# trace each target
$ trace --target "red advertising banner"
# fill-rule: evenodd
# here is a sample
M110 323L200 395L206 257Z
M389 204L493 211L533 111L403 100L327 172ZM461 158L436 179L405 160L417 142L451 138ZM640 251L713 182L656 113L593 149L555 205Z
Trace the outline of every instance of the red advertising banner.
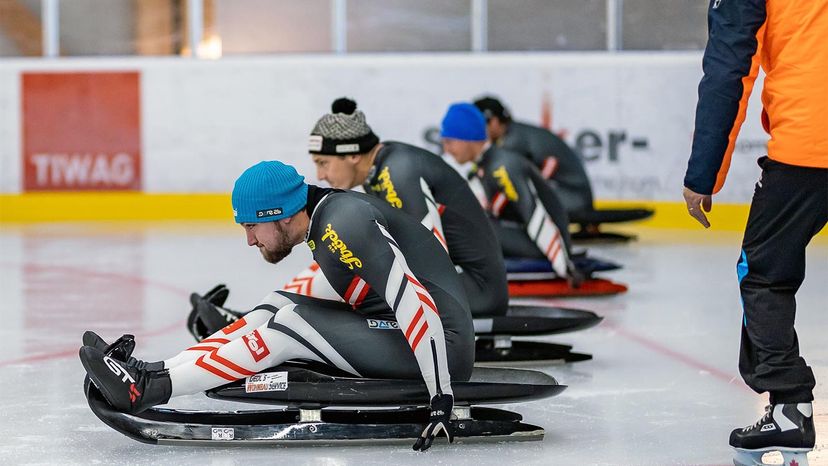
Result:
M23 191L120 191L141 189L140 112L140 76L138 72L92 72L72 73L51 72L47 73L22 73Z

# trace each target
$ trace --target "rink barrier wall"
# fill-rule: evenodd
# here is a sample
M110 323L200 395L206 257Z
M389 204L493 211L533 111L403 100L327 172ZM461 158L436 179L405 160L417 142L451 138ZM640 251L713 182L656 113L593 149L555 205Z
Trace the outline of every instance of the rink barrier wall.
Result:
M702 53L692 52L628 52L383 54L238 56L213 61L160 57L113 57L0 60L0 193L8 195L47 192L88 192L92 189L158 194L173 193L222 193L228 191L240 172L259 161L277 159L295 166L310 182L317 177L307 150L307 136L315 121L330 108L332 99L345 95L355 98L378 136L439 151L439 123L449 103L491 93L501 96L517 119L550 127L581 153L596 199L676 202L690 153ZM759 78L734 154L727 185L716 197L721 203L748 204L760 172L755 160L765 154L767 137L760 125ZM120 96L121 100L103 98L91 91Z
M18 195L0 195L0 224L91 221L180 221L197 220L232 221L232 210L229 194L218 193L204 194L150 194L134 192L130 193L30 193ZM687 215L684 202L618 201L598 201L598 208L650 207L656 209L656 215L649 220L627 224L628 228L643 227L685 229L697 229L701 227ZM739 231L744 229L750 205L742 204L714 203L714 209L709 215L714 230Z

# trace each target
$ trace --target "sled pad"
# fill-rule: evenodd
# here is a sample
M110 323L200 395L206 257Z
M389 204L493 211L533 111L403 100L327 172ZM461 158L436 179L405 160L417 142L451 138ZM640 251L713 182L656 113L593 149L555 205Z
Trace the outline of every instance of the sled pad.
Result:
M289 407L274 410L236 411L188 411L160 408L153 408L138 414L122 413L111 407L87 376L84 388L90 408L105 424L131 438L146 443L168 445L207 445L224 447L235 445L320 445L344 443L375 444L382 442L413 443L429 419L428 392L423 382L418 380L369 379L328 375L302 368L283 365L207 392L213 398L255 403L280 404ZM469 382L453 382L455 401L452 424L458 442L542 440L544 428L521 422L523 417L514 412L474 406L481 404L512 403L551 397L566 389L550 376L536 371L476 367ZM328 406L359 406L370 409L321 409ZM396 406L389 409L373 409L382 406Z
M626 292L628 288L625 285L604 279L599 279L592 278L583 281L578 289L570 287L566 281L562 279L540 280L512 280L508 281L509 297L575 297L612 295Z
M545 259L519 258L504 258L507 274L507 279L512 280L537 280L558 278L549 261ZM588 277L597 272L613 271L622 268L621 265L611 262L589 257L577 256L573 256L572 261L576 268Z
M522 336L537 335L546 335L570 332L585 329L597 325L603 318L592 312L583 310L559 307L545 306L510 305L506 315L489 317L476 317L473 321L476 336L499 335Z
M303 407L346 406L410 406L427 405L430 397L423 381L412 380L374 379L334 376L297 367L281 366L280 372L286 372L286 390L261 391L248 392L244 379L207 392L208 397L233 401L285 405ZM469 381L452 383L456 403L463 403L473 405L510 403L540 399L559 393L562 389L553 378L540 372L509 369L475 368Z

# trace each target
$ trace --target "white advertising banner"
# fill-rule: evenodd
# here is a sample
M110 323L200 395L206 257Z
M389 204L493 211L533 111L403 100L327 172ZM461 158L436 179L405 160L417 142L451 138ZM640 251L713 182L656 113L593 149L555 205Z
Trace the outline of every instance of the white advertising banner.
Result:
M21 192L21 74L29 72L140 71L142 185L145 192L229 192L237 175L250 164L265 159L278 159L296 165L309 181L317 180L307 150L307 137L317 118L329 110L331 100L344 95L354 98L381 139L397 139L439 151L437 130L442 114L450 103L492 94L501 98L517 119L536 124L545 122L577 149L585 161L598 199L678 200L690 147L698 83L701 76L701 53L482 54L309 56L236 58L208 61L172 58L148 58L45 61L9 60L0 63L0 193ZM754 160L764 153L767 138L759 123L761 85L757 85L739 141L727 185L717 199L721 202L748 202L759 171Z

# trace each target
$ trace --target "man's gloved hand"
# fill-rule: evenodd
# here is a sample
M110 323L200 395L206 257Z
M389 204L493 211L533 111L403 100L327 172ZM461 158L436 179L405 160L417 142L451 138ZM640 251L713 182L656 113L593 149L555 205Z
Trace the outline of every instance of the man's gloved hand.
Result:
M210 303L220 307L224 305L229 295L229 290L225 284L218 284L204 295L203 298Z
M228 324L236 320L238 317L222 308L229 294L229 289L223 284L219 284L206 293L202 296L196 293L190 294L190 300L192 308L187 320L187 328L194 337L197 342L203 340Z
M569 262L567 266L568 276L566 277L569 287L574 289L578 289L586 278L584 272L579 269L573 262Z
M430 420L417 440L413 447L414 450L425 451L431 446L435 437L444 431L449 443L453 443L453 435L450 421L453 405L453 396L446 394L438 394L431 399L430 406L431 409Z

